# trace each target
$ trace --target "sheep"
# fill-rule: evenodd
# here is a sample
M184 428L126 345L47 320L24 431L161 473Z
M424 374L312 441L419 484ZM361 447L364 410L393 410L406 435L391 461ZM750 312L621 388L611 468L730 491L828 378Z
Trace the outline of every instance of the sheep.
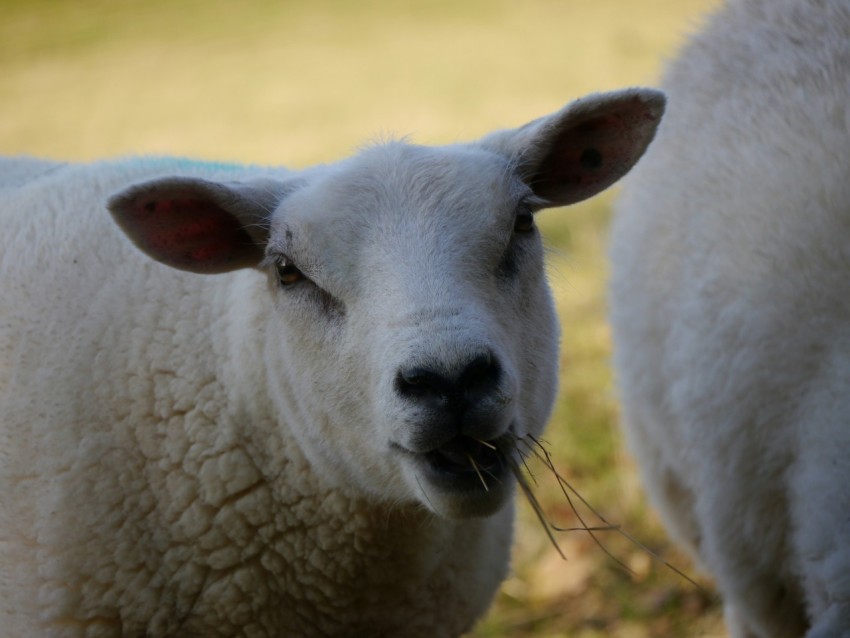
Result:
M610 299L615 363L627 442L638 463L648 494L670 533L715 580L724 600L724 619L733 638L850 637L850 373L848 213L850 209L850 5L843 0L730 0L705 23L667 70L663 85L670 106L649 153L624 183L612 230Z
M495 132L473 143L428 148L396 140L367 147L349 159L300 171L163 158L130 158L80 165L11 158L0 163L7 184L0 193L0 490L0 623L6 636L458 636L484 614L506 573L513 532L516 438L540 434L550 413L557 384L558 326L544 272L542 244L532 214L588 198L619 179L642 155L663 113L664 96L653 89L630 89L586 97L518 129Z

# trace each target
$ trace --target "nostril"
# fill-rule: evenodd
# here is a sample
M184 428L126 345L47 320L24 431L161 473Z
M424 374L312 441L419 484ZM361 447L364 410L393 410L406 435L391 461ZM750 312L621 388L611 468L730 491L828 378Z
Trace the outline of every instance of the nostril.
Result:
M397 374L395 381L396 391L401 395L408 398L441 397L451 393L454 385L451 380L439 373L430 369L421 367L415 367L401 370Z
M470 361L462 372L459 381L459 385L468 396L476 397L489 392L498 385L501 373L501 368L497 360L490 351L476 357Z

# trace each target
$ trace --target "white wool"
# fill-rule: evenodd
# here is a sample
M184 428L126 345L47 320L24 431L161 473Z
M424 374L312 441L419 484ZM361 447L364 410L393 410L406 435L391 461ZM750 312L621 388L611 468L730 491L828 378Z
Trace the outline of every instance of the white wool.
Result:
M641 468L646 488L672 534L715 578L725 600L727 624L734 638L828 637L850 635L850 514L850 285L847 277L850 255L850 5L842 0L732 0L711 17L668 70L664 84L670 107L654 144L626 182L613 227L611 303L615 353L627 438Z
M640 156L653 134L664 104L657 91L634 90L591 97L514 132L502 132L477 143L430 149L396 142L373 147L346 161L301 172L147 157L70 166L25 159L4 159L0 195L0 501L0 625L4 636L458 636L484 613L507 570L512 533L514 480L507 468L512 438L542 432L557 385L557 324L544 274L541 238L519 222L529 211L587 197L619 178ZM486 465L478 478L463 457L467 453ZM503 450L499 457L476 439Z

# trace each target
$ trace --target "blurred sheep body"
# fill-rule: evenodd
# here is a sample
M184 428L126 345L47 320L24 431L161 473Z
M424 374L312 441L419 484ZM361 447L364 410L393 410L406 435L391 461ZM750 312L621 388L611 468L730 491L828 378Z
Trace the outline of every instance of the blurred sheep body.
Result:
M646 488L673 536L713 575L725 599L726 622L734 638L850 636L850 286L847 277L850 247L850 4L842 0L731 0L712 16L668 70L664 84L670 109L650 151L625 184L613 226L611 304L615 355L628 441L640 465Z
M429 148L394 142L372 147L347 160L298 172L144 157L75 166L14 157L0 162L0 490L0 622L4 636L455 636L469 629L487 608L507 569L512 534L515 437L540 434L550 411L557 382L557 323L544 274L541 241L531 213L589 197L628 172L651 139L665 103L659 92L635 89L585 98L551 116L470 144Z

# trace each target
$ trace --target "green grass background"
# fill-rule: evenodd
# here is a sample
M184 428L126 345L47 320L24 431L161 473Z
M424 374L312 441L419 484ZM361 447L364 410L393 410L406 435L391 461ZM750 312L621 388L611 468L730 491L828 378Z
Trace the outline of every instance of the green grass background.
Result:
M0 152L79 160L130 153L164 153L300 167L349 154L365 141L405 134L422 143L444 143L476 138L492 129L520 125L588 92L657 82L662 65L716 0L361 0L244 0L0 0ZM612 194L608 193L578 206L543 213L540 220L550 251L549 268L563 326L561 392L546 438L557 468L602 513L677 566L695 575L687 560L672 548L643 500L633 464L622 451L610 367L610 333L605 321L605 244ZM521 505L513 572L474 636L567 636L574 637L725 636L715 595L696 588L614 533L599 534L609 550L632 569L630 574L605 555L584 532L557 534L566 562L552 548L530 508ZM532 464L538 496L552 522L567 527L578 524L557 484L539 463Z

